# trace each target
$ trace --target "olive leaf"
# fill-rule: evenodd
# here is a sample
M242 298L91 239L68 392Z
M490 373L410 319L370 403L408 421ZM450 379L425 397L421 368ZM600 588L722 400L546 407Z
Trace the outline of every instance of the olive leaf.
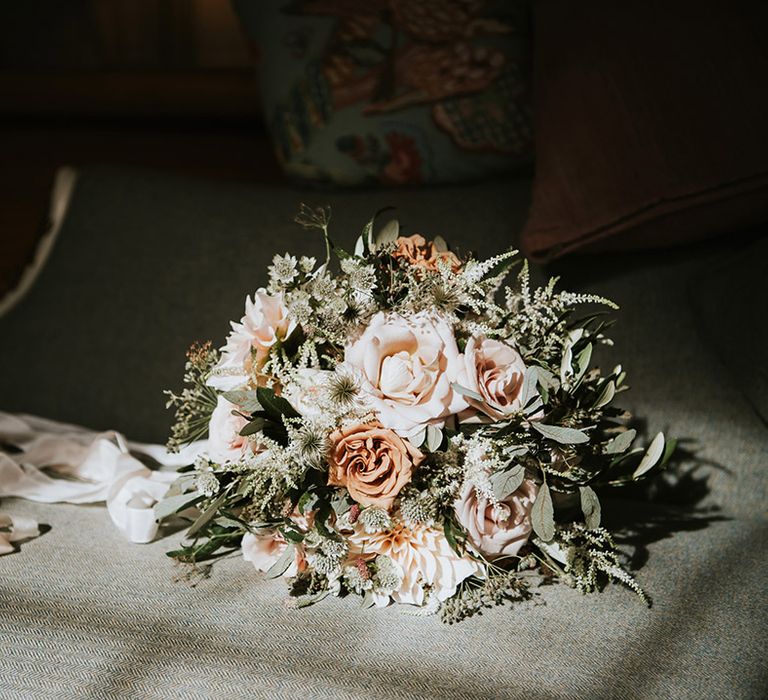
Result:
M554 515L553 504L550 492L546 482L541 484L531 511L531 519L533 528L535 532L543 541L547 542L553 539L555 532Z

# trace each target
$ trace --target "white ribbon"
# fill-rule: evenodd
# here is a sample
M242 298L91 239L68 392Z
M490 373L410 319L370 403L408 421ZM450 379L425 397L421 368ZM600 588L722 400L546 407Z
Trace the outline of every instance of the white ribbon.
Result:
M40 534L37 521L31 518L0 514L0 556L13 552L16 549L12 543L36 537Z
M0 412L0 446L17 448L18 452L0 451L0 497L19 497L43 503L63 502L76 504L104 502L114 523L131 542L148 543L156 536L158 527L152 507L166 495L171 484L178 476L174 471L152 471L133 455L146 455L165 467L175 467L191 464L205 445L204 441L194 443L177 454L169 454L163 446L128 442L120 433L113 431L98 433L74 426L25 415L12 415Z

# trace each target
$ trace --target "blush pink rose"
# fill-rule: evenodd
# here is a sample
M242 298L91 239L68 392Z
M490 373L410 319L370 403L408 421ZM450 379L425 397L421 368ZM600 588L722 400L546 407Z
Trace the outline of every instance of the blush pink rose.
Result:
M480 335L469 337L464 354L464 364L458 383L483 397L483 403L468 397L467 402L475 409L496 420L500 420L523 408L521 401L526 366L517 350L509 344Z
M443 320L423 312L407 318L397 314L385 314L381 312L375 315L359 339L345 348L345 362L362 378L362 387L372 407L377 413L382 424L404 436L413 436L428 424L444 426L445 418L466 408L468 404L452 387L462 367L461 359L451 327Z
M233 413L238 407L219 395L217 405L211 416L208 429L209 436L208 445L208 454L211 460L220 464L227 462L235 462L242 458L250 448L248 439L238 434L246 424L246 419Z
M248 383L251 376L263 366L272 347L279 341L289 336L297 326L296 322L290 318L281 294L269 295L263 288L254 293L253 300L246 296L245 313L239 323L231 323L232 329L222 350L221 359L208 381L209 385L224 391L233 389Z
M376 506L389 511L401 489L410 481L413 470L424 460L424 455L408 441L377 423L358 425L334 431L330 437L332 446L329 458L329 485L345 487L356 502L364 506Z
M531 520L531 511L538 489L534 482L526 479L517 490L495 507L484 498L480 497L472 484L466 484L454 504L454 508L458 522L466 530L470 541L487 559L491 560L504 556L516 555L529 538L532 529Z
M275 528L270 529L261 529L254 533L249 532L244 535L241 544L241 549L244 559L252 564L257 571L266 572L275 564L285 551L288 544L281 532ZM306 560L302 545L296 545L296 554L295 559L283 574L284 577L293 577L306 569ZM314 513L302 515L295 511L290 517L296 526L304 532L308 531L313 521Z

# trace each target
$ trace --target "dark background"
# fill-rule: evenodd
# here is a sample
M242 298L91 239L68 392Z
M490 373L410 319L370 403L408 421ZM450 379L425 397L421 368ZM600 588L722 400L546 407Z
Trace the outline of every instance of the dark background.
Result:
M106 163L150 168L231 180L274 183L283 179L260 119L254 48L248 45L231 4L223 0L26 0L0 5L0 296L12 286L31 253L43 225L53 174L60 165L86 166Z

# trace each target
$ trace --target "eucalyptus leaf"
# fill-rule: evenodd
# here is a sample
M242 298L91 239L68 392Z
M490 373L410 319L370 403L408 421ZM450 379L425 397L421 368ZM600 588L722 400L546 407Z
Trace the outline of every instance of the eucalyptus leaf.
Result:
M480 394L472 390L462 386L457 383L453 383L452 386L453 390L465 397L484 403L484 400Z
M606 454L620 454L626 451L630 446L636 435L636 429L629 429L628 431L622 432L605 444L603 451Z
M585 443L589 441L588 435L581 431L576 429L559 426L553 426L534 421L530 422L530 426L547 438L562 444L578 444Z
M253 413L263 409L258 399L257 391L253 390L233 390L224 392L222 395L226 400L238 406L244 411L248 413Z
M290 417L298 417L298 414L292 406L286 399L277 396L273 390L265 387L260 387L256 390L258 399L268 417L281 424L283 416Z
M214 517L217 513L222 504L227 497L227 493L222 493L208 506L192 525L187 532L187 537L192 537Z
M593 405L594 408L600 408L610 403L614 398L616 391L616 387L612 381L607 381L602 391Z
M575 374L572 382L572 386L578 384L586 372L589 367L593 350L593 346L590 342L583 350L581 350L576 359L578 367L578 370Z
M379 247L389 243L394 243L399 236L400 225L397 219L393 219L388 221L376 235L375 240L375 247Z
M555 531L554 516L554 512L551 494L546 482L541 484L531 511L531 519L533 528L535 532L543 541L548 542L554 538Z
M363 236L361 234L356 241L354 251L354 256L359 257L363 257L365 252L365 245Z
M299 512L303 515L313 508L314 504L318 501L317 496L313 491L307 490L302 495L299 500L297 505Z
M262 431L268 422L262 417L257 417L248 423L240 430L239 435L245 437L255 434Z
M601 508L599 500L594 490L588 486L581 486L580 493L581 508L585 518L585 523L589 529L596 529L600 527L601 517Z
M658 463L664 452L665 438L662 432L659 432L652 441L632 476L633 479L637 479L646 473Z
M273 565L269 569L266 573L266 578L277 578L283 575L295 560L294 545L288 544L285 550Z
M197 478L197 474L193 473L187 473L179 476L170 486L165 496L166 499L171 497L183 495L191 495L187 493L193 486Z
M531 398L537 396L536 387L538 379L538 374L536 366L531 366L526 369L524 376L521 394L520 403L523 407L527 405Z
M430 452L436 452L442 443L443 439L443 434L439 427L428 425L426 429L426 446Z
M490 478L491 483L495 497L500 501L505 499L519 488L523 481L525 476L525 471L522 465L515 465L509 469L494 473Z
M154 505L154 514L156 520L161 520L186 508L194 505L202 499L203 495L196 491L194 492L168 497Z
M312 595L299 596L295 600L295 607L299 609L313 605L321 601L330 595L330 590L324 590Z
M410 442L417 447L421 447L424 443L426 439L426 428L423 428L417 432L409 438Z
M449 249L447 243L443 237L438 235L433 238L433 246L437 252L447 252Z

